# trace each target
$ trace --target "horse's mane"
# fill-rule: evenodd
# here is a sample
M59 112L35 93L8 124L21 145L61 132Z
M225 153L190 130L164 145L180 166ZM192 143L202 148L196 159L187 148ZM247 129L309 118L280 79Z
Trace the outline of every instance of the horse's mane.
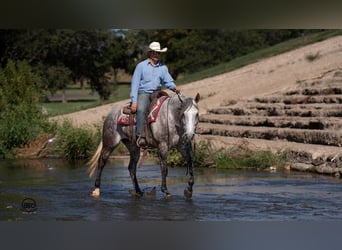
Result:
M191 97L185 96L184 95L180 96L175 95L171 97L170 103L171 105L176 108L176 112L178 115L178 117L182 117L182 116L187 108L192 105L193 101L193 100Z

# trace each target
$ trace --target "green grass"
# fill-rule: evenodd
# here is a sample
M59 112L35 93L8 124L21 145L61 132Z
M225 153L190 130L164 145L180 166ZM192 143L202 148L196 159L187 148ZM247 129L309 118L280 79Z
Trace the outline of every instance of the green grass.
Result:
M88 109L99 105L99 101L94 101L90 100L86 102L83 101L81 102L74 101L76 102L61 103L57 102L45 103L41 105L41 106L45 108L48 113L49 116L54 116L71 113L86 109Z
M223 63L192 74L186 75L175 82L179 85L203 79L231 71L266 58L286 52L303 46L324 40L338 35L342 35L342 30L328 30L316 33L310 35L286 41L278 44L274 46L259 50L232 60L226 63ZM42 103L42 105L47 111L50 116L65 114L91 108L105 104L122 100L129 99L130 86L129 82L124 84L118 84L114 90L109 100L103 103L100 103L97 95L92 96L88 95L87 99L69 101L68 103L64 104L60 102L52 103ZM77 84L69 87L66 92L68 94L89 94L91 90L87 89L80 89Z
M214 160L216 168L231 168L235 169L242 168L252 168L263 169L274 166L280 167L284 167L287 163L287 158L286 153L282 152L278 152L274 153L270 151L250 151L245 154L239 154L241 153L231 149L227 149L219 152L215 155L215 160Z
M194 144L193 157L194 165L197 167L213 167L227 169L264 169L272 167L284 167L288 165L288 161L286 152L257 151L250 149L249 145L244 143L238 144L231 147L218 150L214 150L209 142L204 141L200 141ZM177 150L170 150L168 157L168 167L185 167L186 163Z
M45 107L43 108L47 110L48 116L53 116L66 114L75 112L87 109L114 102L129 98L130 87L129 83L124 84L120 84L114 89L110 99L102 103L101 103L97 94L89 95L91 89L87 88L83 89L76 85L70 85L66 91L66 95L71 95L75 94L79 95L83 95L81 99L70 100L66 103L58 102L51 102L41 103L41 107ZM55 94L61 94L61 91L59 91Z

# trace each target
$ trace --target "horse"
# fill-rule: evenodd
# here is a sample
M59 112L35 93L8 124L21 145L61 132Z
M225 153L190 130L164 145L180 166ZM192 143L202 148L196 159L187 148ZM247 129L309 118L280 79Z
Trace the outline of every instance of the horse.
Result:
M168 170L167 162L168 152L175 147L181 154L187 164L187 175L189 175L188 184L184 191L184 195L187 199L192 197L194 181L194 171L192 151L192 141L194 137L199 118L199 112L198 103L201 96L197 93L195 98L188 97L182 93L178 93L167 97L165 101L161 104L157 119L151 123L145 122L145 129L148 125L148 131L146 138L148 148L153 148L157 149L162 178L161 183L161 190L165 197L172 197L167 188L167 180ZM122 111L121 107L114 107L109 113L105 119L102 132L102 139L96 151L91 159L88 163L89 167L88 171L91 178L96 170L95 188L91 194L93 197L100 197L100 192L101 178L102 172L107 161L113 150L122 142L128 149L130 156L128 167L129 174L134 188L133 195L140 197L144 195L139 186L136 174L138 161L139 163L141 148L137 145L135 137L135 125L123 125L118 123L119 116Z

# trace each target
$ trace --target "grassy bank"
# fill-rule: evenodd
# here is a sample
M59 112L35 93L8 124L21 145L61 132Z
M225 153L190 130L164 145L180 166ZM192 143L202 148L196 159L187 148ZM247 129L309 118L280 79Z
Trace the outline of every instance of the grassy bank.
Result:
M102 105L115 102L126 99L128 99L130 90L130 83L121 83L116 86L113 89L112 95L110 96L109 100L101 103L99 100L99 97L97 93L92 94L89 87L82 89L77 85L69 86L66 92L67 99L67 103L63 103L60 101L54 101L41 103L42 109L46 110L48 116L54 116L66 114L76 112L78 111L96 107ZM61 91L58 91L55 96L61 95Z

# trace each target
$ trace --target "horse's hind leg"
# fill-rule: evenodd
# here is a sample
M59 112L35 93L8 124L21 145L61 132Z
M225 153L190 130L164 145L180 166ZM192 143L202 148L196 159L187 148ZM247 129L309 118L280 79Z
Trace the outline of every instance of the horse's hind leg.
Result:
M98 160L98 164L95 183L95 189L92 193L92 195L96 197L100 196L101 175L104 167L108 159L113 151L119 144L121 140L121 138L119 134L115 131L116 127L114 126L113 125L113 120L108 118L105 120L103 132L102 141L103 146Z
M136 145L133 141L132 143L128 140L123 140L123 142L129 151L130 153L130 159L128 167L129 172L132 182L134 190L134 193L131 194L139 197L144 195L140 188L138 182L136 174L137 166L140 156L140 148L136 146Z
M101 178L103 169L108 159L115 147L116 146L111 145L109 146L104 146L102 149L101 154L98 161L98 166L96 174L95 184L95 188L93 192L92 191L92 196L97 197L101 196L100 195Z
M188 168L187 172L190 176L188 181L188 185L185 189L184 192L184 196L188 198L191 198L192 196L194 181L193 161L192 156L192 147L191 142L188 142L180 147L179 150L185 160L186 160L187 164L187 168Z

